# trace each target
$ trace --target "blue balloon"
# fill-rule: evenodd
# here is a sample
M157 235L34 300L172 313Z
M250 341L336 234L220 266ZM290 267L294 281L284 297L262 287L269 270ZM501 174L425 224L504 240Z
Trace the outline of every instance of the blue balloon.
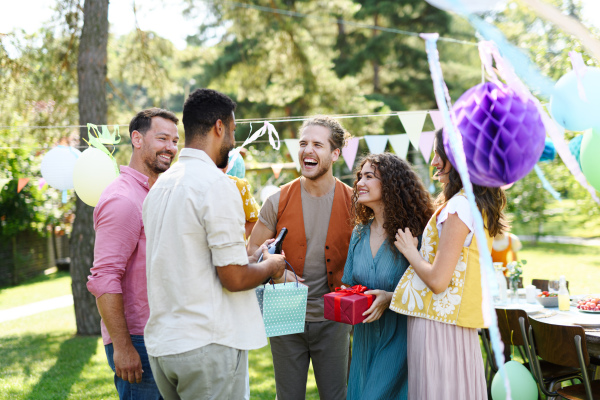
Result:
M580 153L582 140L583 139L583 135L578 135L569 141L568 145L571 153L576 159L579 165L580 169L581 169Z
M597 111L600 110L600 68L593 68L587 67L585 75L582 80L582 84L588 101L581 100L579 93L577 76L574 71L571 71L561 77L555 85L550 104L550 111L554 119L563 127L568 130L575 131L582 131L600 125L600 113Z
M545 144L544 149L541 156L540 157L539 161L542 162L553 161L556 155L556 151L555 147L553 143L550 139L546 138L545 140Z

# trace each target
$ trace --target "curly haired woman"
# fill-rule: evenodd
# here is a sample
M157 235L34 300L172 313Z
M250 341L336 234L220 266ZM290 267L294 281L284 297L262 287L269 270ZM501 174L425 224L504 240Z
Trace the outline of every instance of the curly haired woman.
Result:
M448 161L443 145L442 130L437 130L434 144L435 154L431 164L438 169L434 176L443 184L443 190L437 198L438 209L431 218L422 236L420 252L414 242L414 233L404 229L398 229L395 245L411 264L395 290L390 309L408 316L408 362L409 366L408 387L409 399L487 399L483 362L476 328L484 327L482 311L482 298L478 243L473 235L474 219L459 174ZM472 185L477 205L483 216L488 249L492 247L492 238L507 228L502 211L507 201L502 189Z
M395 235L398 229L408 228L415 236L419 237L433 211L432 200L420 179L407 163L391 153L368 155L361 163L354 184L353 205L356 225L352 235L342 283L353 286L358 284L372 289L364 293L376 296L371 307L363 313L366 317L363 324L355 325L353 347L347 399L369 399L374 400L407 399L407 318L403 315L397 314L388 309L394 289L408 266L408 261L393 245Z

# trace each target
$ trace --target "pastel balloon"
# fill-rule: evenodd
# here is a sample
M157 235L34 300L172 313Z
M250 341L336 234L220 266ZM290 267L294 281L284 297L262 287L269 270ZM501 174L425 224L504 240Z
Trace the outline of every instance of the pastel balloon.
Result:
M493 187L501 187L521 179L531 171L541 156L545 145L545 129L538 111L532 100L523 99L505 85L487 82L473 87L463 94L455 104L452 111L455 115L458 129L461 135L469 173L472 183L482 186ZM455 158L451 150L448 135L444 130L444 148L452 165L456 167Z
M268 185L264 187L263 187L261 191L260 192L260 198L262 203L264 203L267 199L269 197L273 194L277 192L279 190L277 186L272 185Z
M546 138L544 148L539 160L541 162L548 162L554 160L554 159L556 155L556 150L554 145L552 141Z
M581 143L583 138L583 135L578 135L569 141L568 145L571 153L576 159L578 163L580 168L581 168L580 154L581 147Z
M514 400L536 400L538 397L538 389L535 381L529 370L521 364L515 361L509 361L496 373L492 382L491 390L492 398L494 400L503 400L507 398L506 394L506 390L502 373L503 370L508 376L508 380L510 385L511 397Z
M583 173L587 180L595 189L600 191L600 128L595 128L586 131L583 135L583 138L581 144L580 161Z
M46 182L51 186L61 191L68 190L73 188L73 173L75 164L81 153L80 151L72 147L58 145L47 153L42 160L41 165L41 173Z
M463 8L468 12L473 13L477 13L489 11L493 10L496 6L502 2L501 0L425 0L430 4L440 9L448 11L452 11L460 13Z
M598 111L600 108L600 68L586 67L585 74L581 80L585 94L587 100L583 100L580 96L577 77L574 71L571 71L561 77L555 85L549 108L554 120L566 129L573 131L582 131L596 126L600 126L600 114Z
M119 174L114 159L97 148L91 147L84 151L76 162L73 174L73 180L75 191L81 200L90 206L95 207L98 202L102 192Z

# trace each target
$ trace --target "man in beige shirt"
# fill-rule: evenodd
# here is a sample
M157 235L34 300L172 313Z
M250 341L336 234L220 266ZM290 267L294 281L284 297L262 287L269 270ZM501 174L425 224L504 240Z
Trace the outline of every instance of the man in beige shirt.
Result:
M184 106L185 148L181 151L178 162L157 180L144 201L143 217L147 241L147 274L150 315L145 330L146 345L155 379L165 400L209 398L238 400L249 398L248 351L266 345L266 335L254 288L270 277L281 277L285 264L283 255L269 255L265 246L260 246L265 261L255 265L258 252L249 258L245 250L244 231L245 219L240 195L234 183L219 169L226 165L229 151L234 147L235 103L227 96L214 90L199 89L191 93Z

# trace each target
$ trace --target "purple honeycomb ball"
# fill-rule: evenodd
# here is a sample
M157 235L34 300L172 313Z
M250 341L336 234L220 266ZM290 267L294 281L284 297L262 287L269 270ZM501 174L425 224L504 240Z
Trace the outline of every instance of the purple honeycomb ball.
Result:
M543 152L545 143L545 129L535 104L530 99L524 100L506 86L488 82L477 85L465 92L454 105L453 110L462 139L471 181L476 185L491 187L500 187L521 179L531 171ZM444 148L452 165L456 166L455 159L450 149L448 133L444 129Z

